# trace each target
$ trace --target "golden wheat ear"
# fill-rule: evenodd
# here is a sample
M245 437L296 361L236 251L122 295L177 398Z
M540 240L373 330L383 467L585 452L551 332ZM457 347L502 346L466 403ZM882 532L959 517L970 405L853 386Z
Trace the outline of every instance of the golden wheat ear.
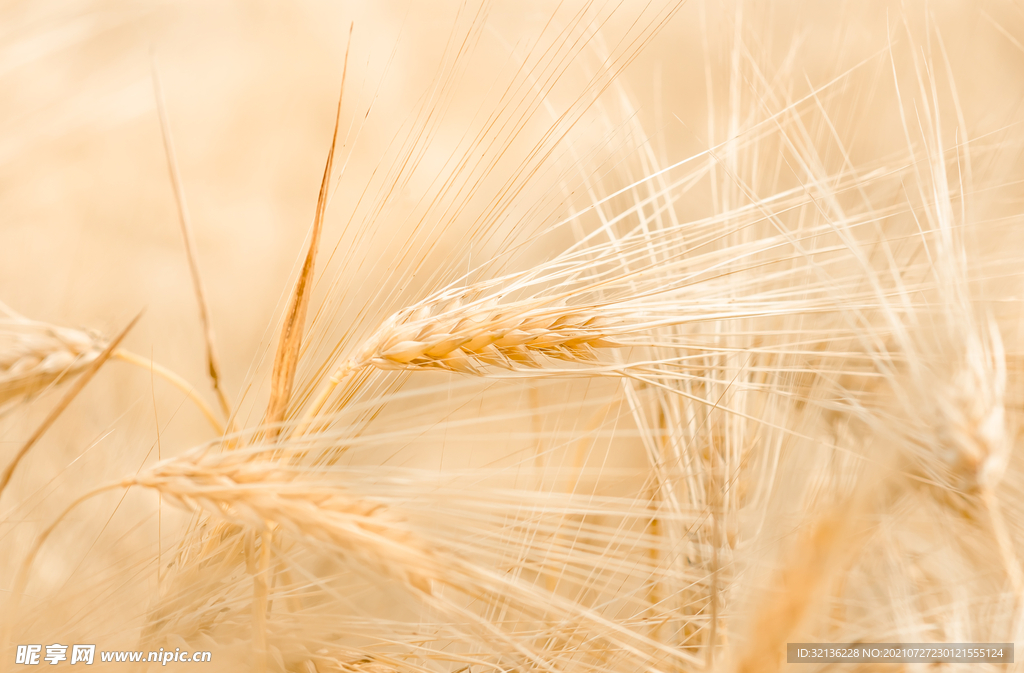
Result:
M0 413L10 408L19 401L31 397L80 373L99 357L107 344L101 336L91 332L52 325L23 318L12 313L0 318Z

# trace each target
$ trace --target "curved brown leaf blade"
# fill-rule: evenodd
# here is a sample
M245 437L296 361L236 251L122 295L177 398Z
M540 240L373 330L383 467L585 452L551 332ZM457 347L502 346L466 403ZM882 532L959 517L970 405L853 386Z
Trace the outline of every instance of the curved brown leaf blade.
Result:
M179 221L195 295L197 301L206 349L208 373L222 412L230 427L234 425L231 418L232 406L223 388L220 362L215 345L215 337L208 303L198 264L198 253L185 197L183 185L174 147L168 115L154 57L152 64L152 74L154 93L171 183L178 209Z
M270 397L264 423L268 428L267 433L274 438L281 430L276 426L283 421L291 396L300 350L306 314L313 281L314 268L327 201L340 121L341 108L352 30L350 26L349 43L346 52L333 136L321 184L309 247L286 312L272 372Z

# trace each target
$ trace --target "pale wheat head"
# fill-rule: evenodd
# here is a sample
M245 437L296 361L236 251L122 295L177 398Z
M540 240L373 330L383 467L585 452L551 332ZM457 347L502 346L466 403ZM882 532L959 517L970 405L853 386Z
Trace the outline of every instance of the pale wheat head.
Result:
M95 333L19 318L0 316L0 410L18 400L38 393L57 382L66 380L95 360L107 345L104 339Z
M269 454L262 460L253 458L260 451L244 450L216 454L200 448L178 458L162 462L122 482L125 486L138 485L153 489L186 509L204 511L219 520L258 531L278 530L299 540L329 545L372 568L377 567L423 592L430 593L431 580L438 576L439 570L430 549L403 525L401 518L396 516L383 504L349 495L336 486L319 485L301 478L303 472L290 469Z

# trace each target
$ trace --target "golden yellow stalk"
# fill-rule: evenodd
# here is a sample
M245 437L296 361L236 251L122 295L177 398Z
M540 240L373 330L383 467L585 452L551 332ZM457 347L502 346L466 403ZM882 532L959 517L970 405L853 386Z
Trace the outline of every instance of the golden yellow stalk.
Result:
M144 369L149 370L166 381L185 394L188 398L201 412L217 435L222 435L224 431L224 426L206 402L197 393L194 386L173 371L151 360L124 349L116 349L111 357Z

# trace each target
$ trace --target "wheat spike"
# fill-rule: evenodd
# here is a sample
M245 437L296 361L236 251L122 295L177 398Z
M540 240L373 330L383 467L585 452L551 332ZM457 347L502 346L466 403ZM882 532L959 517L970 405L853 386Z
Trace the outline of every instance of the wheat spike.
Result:
M171 501L189 510L203 510L224 521L257 530L266 530L268 523L302 540L319 542L334 546L348 556L362 560L370 567L380 567L388 574L427 594L431 592L431 581L439 575L431 549L413 534L403 529L402 521L381 504L350 496L338 490L295 481L296 474L277 462L253 460L248 450L213 455L201 449L161 463L122 482L124 486L141 485L158 491Z
M0 415L20 400L28 398L81 372L99 357L110 341L97 332L67 328L25 318L0 303ZM222 424L206 403L195 391L195 387L171 370L122 348L112 351L111 357L152 372L180 390L195 404L218 434L223 434Z
M997 326L990 324L986 334L972 333L964 336L961 355L952 360L951 371L937 379L932 386L931 407L924 415L928 426L933 429L934 465L942 466L937 474L935 467L927 466L926 470L941 483L953 478L952 487L969 493L995 486L1002 477L1009 457L1011 441L1006 430L1004 397L1006 384L1005 361ZM922 389L921 399L929 400Z
M106 345L105 340L96 333L52 325L13 316L0 318L0 411L17 401L31 396L58 382L66 379L82 370L97 358Z
M342 363L328 379L291 436L303 435L339 384L349 375L369 367L384 370L442 370L459 373L483 375L491 368L522 372L543 368L546 360L554 359L580 363L597 361L598 349L628 346L620 338L649 329L653 321L643 319L640 313L614 306L567 307L556 301L528 300L501 305L499 296L468 302L469 292L449 296L444 294L393 314L349 359ZM551 371L544 370L543 375L554 375Z
M522 367L535 368L542 366L544 357L572 361L593 361L598 349L624 346L617 338L637 329L629 313L609 308L605 310L552 306L532 306L528 301L504 306L494 300L465 303L462 297L456 297L445 305L436 301L400 311L387 320L373 337L366 341L354 357L342 366L342 371L372 366L382 369L415 369L434 368L466 373L478 373L488 365L514 370Z

